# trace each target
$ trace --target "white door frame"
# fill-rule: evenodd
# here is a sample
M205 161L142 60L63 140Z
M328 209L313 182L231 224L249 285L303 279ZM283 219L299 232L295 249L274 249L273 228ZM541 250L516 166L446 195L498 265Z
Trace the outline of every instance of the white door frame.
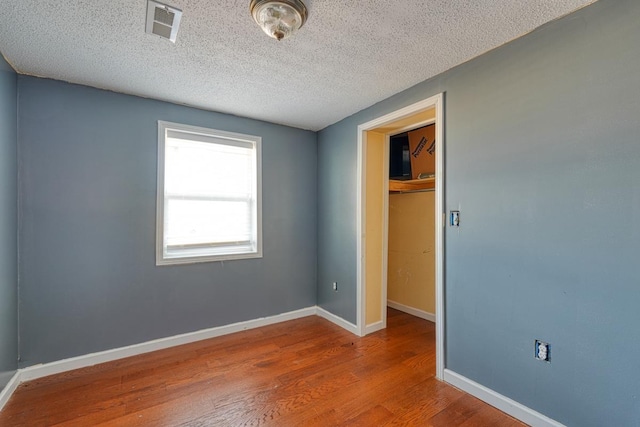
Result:
M435 107L436 137L436 186L435 190L436 248L436 359L436 377L440 379L444 377L444 288L444 230L445 222L444 199L444 126L443 94L441 93L365 123L358 126L357 157L357 304L357 330L359 335L363 336L379 328L367 330L366 319L366 250L366 227L366 152L367 132L421 112ZM382 296L382 328L386 328L386 277L383 277ZM388 210L388 195L386 195L384 208ZM388 220L385 215L385 229ZM383 262L386 271L386 257ZM385 254L388 248L383 248ZM386 230L383 236L387 235Z

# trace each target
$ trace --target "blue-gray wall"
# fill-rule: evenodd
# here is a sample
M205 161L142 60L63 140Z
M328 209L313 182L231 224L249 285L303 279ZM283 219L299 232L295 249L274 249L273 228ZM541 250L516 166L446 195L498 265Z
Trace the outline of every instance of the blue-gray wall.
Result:
M16 152L17 140L17 91L17 76L13 69L5 62L4 58L0 54L0 212L0 390L5 386L17 368L18 347L17 306L17 156Z
M319 133L319 195L318 304L350 321L355 321L356 235L356 126L436 93L445 92L446 208L461 210L461 229L445 230L446 367L565 424L573 426L640 426L640 165L640 3L636 0L602 0L588 7L369 108ZM535 338L551 342L551 364L533 359ZM342 283L341 292L333 293L329 283L335 280Z
M315 133L287 127L54 81L22 76L18 78L20 189L20 301L21 366L28 366L187 332L268 316L312 306L316 303L317 150ZM261 136L263 152L263 259L258 259L157 267L155 263L157 120L169 121Z

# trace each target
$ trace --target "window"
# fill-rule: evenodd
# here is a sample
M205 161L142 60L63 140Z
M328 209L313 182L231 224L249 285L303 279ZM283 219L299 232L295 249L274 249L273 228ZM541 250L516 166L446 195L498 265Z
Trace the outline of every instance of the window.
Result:
M159 121L158 126L158 181L156 265L173 264L262 257L261 229L261 137L252 136Z

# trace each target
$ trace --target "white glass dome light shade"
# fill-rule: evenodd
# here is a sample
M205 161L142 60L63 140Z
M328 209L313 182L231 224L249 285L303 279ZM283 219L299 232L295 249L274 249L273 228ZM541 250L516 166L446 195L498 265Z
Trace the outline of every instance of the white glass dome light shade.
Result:
M256 22L263 30L268 35L278 40L284 39L292 35L304 24L307 18L307 10L305 5L299 0L251 0L250 9L253 17Z

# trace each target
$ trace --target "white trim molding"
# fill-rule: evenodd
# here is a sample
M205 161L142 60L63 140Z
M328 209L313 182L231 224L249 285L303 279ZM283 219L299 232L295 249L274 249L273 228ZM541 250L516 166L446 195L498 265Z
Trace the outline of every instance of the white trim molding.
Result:
M347 321L344 319L318 306L316 308L315 314L329 321L358 336L363 336L357 332L359 332L357 326L352 323Z
M505 396L448 369L444 370L444 381L470 394L525 423L534 427L565 427L564 425Z
M382 330L386 328L386 319L384 320L378 321L368 325L366 325L365 330L365 335L366 335Z
M436 148L435 222L436 230L436 264L435 268L436 280L436 311L435 315L436 331L436 378L443 379L444 373L444 332L445 328L444 303L444 229L445 225L444 188L444 93L440 93L433 96L357 126L357 155L356 188L357 192L356 219L357 247L356 246L357 263L356 292L357 304L356 308L357 330L358 335L363 336L373 329L366 325L366 295L367 291L366 264L366 184L366 169L367 131L378 128L429 109L435 108L435 114L436 134L435 138ZM386 297L386 274L383 274L382 295L383 327L386 327L385 303ZM406 128L407 130L421 124L414 124ZM388 197L385 202L388 209ZM383 262L383 268L388 267Z
M262 258L262 140L259 136L250 135L158 120L157 164L156 225L156 266L257 258ZM205 193L193 188L177 190L170 192L166 191L166 181L176 177L166 174L166 161L174 149L188 149L194 144L214 150L216 157L228 155L218 150L223 147L236 149L235 155L242 155L250 166L245 177L248 192L233 192L228 194L229 188L211 188ZM167 213L171 199L176 200L197 200L211 202L223 202L244 203L248 216L248 221L243 221L247 227L244 231L226 237L232 241L216 241L217 232L212 236L193 236L186 241L182 238L171 240L167 235L169 229ZM204 237L206 241L202 242L199 238Z
M356 253L356 270L357 274L356 281L356 313L357 335L361 336L365 336L366 313L365 311L366 291L364 284L366 280L366 266L364 262L365 249L366 245L365 236L366 210L366 191L364 191L366 183L365 175L366 171L364 163L366 158L367 137L365 125L358 126L357 140L357 167L356 188L357 192L356 215L357 218L356 223L357 242Z
M27 381L72 370L78 369L133 356L177 346L251 329L309 316L316 314L316 307L311 307L278 315L217 327L202 330L173 336L110 350L103 351L66 359L49 363L36 365L19 370L21 382Z
M20 372L18 369L9 381L0 392L0 411L2 410L10 398L21 382L20 377Z
M435 265L436 275L436 327L436 377L440 379L444 378L445 364L445 315L444 292L444 234L445 226L444 185L445 175L444 171L445 167L444 154L444 94L441 93L431 98L436 108L436 193L436 205L435 209L436 221L436 261Z
M394 309L404 312L409 314L435 323L436 322L436 318L435 314L431 313L399 303L391 300L387 300L387 306Z
M0 393L0 411L3 408L19 385L24 382L48 376L151 352L243 331L310 316L316 315L329 321L356 335L358 331L355 325L317 306L313 306L281 314L202 330L149 341L142 343L65 359L58 361L32 366L18 370Z

